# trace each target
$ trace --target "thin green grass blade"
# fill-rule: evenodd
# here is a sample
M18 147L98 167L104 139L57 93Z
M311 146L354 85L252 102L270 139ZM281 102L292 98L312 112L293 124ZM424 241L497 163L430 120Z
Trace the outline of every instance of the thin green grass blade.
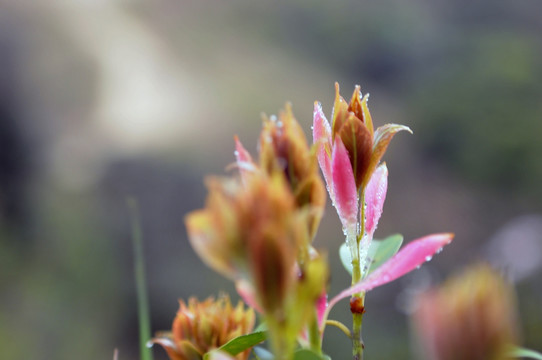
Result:
M510 350L509 355L518 358L526 358L531 359L542 360L542 354L532 350L524 348L518 347L514 347Z
M134 198L127 198L127 205L130 212L132 242L134 253L134 273L136 285L138 310L140 351L140 356L141 360L153 360L151 349L146 346L147 343L151 338L149 306L147 292L142 235L138 205Z

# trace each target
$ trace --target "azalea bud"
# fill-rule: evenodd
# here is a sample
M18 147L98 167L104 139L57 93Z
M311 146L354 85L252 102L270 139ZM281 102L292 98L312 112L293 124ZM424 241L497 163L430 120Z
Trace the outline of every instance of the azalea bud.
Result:
M424 356L429 360L503 360L512 358L508 353L509 345L518 343L518 327L516 315L516 304L513 289L501 276L488 266L480 265L470 269L461 276L451 279L441 287L427 292L419 297L418 308L413 317L414 325L418 333L419 342Z
M360 187L369 168L373 145L372 121L367 106L367 97L361 98L360 86L356 86L349 105L345 101L341 96L339 92L339 86L336 82L336 95L333 113L332 134L333 139L339 136L347 150L355 179L356 187Z
M326 198L324 185L318 173L318 167L315 154L310 149L302 129L292 113L291 104L286 104L286 110L280 112L279 117L264 118L264 122L259 143L261 168L269 174L278 171L283 173L289 184L295 199L297 208L306 208L310 213L308 223L309 239L313 239L322 216Z
M245 309L243 302L238 302L237 306L233 307L228 296L222 295L216 300L211 297L202 302L194 298L190 298L187 305L183 300L179 301L180 307L173 322L171 333L161 334L150 342L161 345L166 351L171 360L202 360L205 353L218 348L234 338L251 332L254 326L255 316L253 309ZM239 360L247 360L250 349L239 354L235 358Z
M293 269L299 250L304 240L298 229L307 227L306 216L301 212L296 211L295 200L284 177L279 172L269 175L259 172L247 178L245 186L231 180L210 179L208 183L209 191L206 208L187 215L186 222L191 243L198 254L208 265L224 275L234 280L244 279L252 283L256 291L256 297L264 310L272 312L281 307L291 282Z
M347 151L357 190L366 186L372 174L378 165L395 133L404 130L411 132L409 128L403 125L389 124L380 127L375 131L371 115L367 106L368 94L362 96L359 86L356 86L350 102L346 102L339 92L339 84L335 84L336 93L332 116L332 122L330 126L322 111L320 104L315 102L313 133L313 138L318 147L318 159L329 187L332 175L330 160L338 136Z

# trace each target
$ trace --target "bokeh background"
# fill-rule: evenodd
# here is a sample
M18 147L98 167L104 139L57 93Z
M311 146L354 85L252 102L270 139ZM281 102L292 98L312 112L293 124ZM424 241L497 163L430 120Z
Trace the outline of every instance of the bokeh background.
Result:
M457 239L437 259L401 280L369 293L364 329L367 359L415 359L410 342L408 315L412 308L412 296L471 262L487 260L505 270L518 290L524 345L542 350L542 4L541 0L501 0L259 1L159 0L71 1L53 0L39 2L0 0L0 359L109 359L117 347L123 360L139 357L133 262L126 196L136 197L141 209L153 331L168 329L177 309L177 298L206 297L222 290L235 294L230 283L205 267L188 245L183 220L187 212L203 206L206 192L202 180L206 174L226 174L233 159L233 134L237 134L254 154L261 124L260 113L275 114L288 100L309 136L313 100L321 101L328 116L331 112L335 81L339 81L345 98L350 96L355 83L371 94L370 107L376 125L392 122L410 125L415 135L398 134L385 157L390 171L388 199L377 237L401 231L407 241L431 232L454 231ZM330 206L316 240L316 248L327 248L332 266L332 295L350 283L336 254L342 239L337 216ZM335 328L327 328L325 350L336 358L349 358L349 341ZM346 302L332 312L332 317L350 323ZM163 358L162 349L155 349L155 358Z

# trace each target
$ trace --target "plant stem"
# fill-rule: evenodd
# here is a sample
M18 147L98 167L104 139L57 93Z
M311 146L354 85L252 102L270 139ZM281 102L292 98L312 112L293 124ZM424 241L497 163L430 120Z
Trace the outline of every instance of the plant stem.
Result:
M310 347L315 353L320 354L322 353L322 349L321 336L319 327L318 322L318 318L315 310L309 325L309 339Z
M130 213L132 232L132 242L134 253L134 272L136 284L138 312L140 345L140 358L143 360L153 360L151 351L145 344L151 339L150 320L145 273L143 245L141 226L138 208L136 200L132 198L127 198L127 205Z
M363 360L363 354L364 346L361 333L362 329L362 319L364 311L365 292L361 292L353 295L350 301L350 308L352 313L353 321L352 341L353 347L352 352L353 356L353 360ZM359 261L353 261L353 271L352 284L358 283L361 279L361 271Z
M365 291L352 295L350 302L350 308L352 313L353 321L352 341L353 347L352 352L353 356L353 360L362 360L364 347L361 331L362 331L362 318L365 311L364 305L365 297ZM358 258L352 261L353 268L352 279L352 286L362 280L362 267L359 249L360 242L364 240L363 239L365 232L365 189L362 189L360 199L360 227L359 227L361 234L358 234L357 239Z

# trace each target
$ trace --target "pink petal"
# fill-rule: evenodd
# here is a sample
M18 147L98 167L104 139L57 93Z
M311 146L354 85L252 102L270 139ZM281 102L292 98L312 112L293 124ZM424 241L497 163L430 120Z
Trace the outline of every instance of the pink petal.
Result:
M452 241L454 235L450 233L443 233L429 235L411 242L366 278L349 288L341 292L330 301L327 312L339 301L356 293L367 291L390 282L415 269L425 262L431 260L432 256L440 251L442 247L448 244Z
M340 137L336 137L332 155L332 190L335 196L335 205L340 219L347 236L347 241L351 251L357 250L356 233L358 208L359 204L356 185L354 176L348 153ZM353 258L357 257L357 253L352 253Z
M331 172L331 129L328 121L323 113L320 103L316 102L314 103L313 124L313 142L317 148L317 158L329 191L332 201L334 201L334 194L331 193L331 183L332 179Z
M367 205L365 214L366 218L365 223L365 230L369 239L371 239L378 224L378 222L381 216L384 203L386 197L388 182L387 180L388 176L388 171L386 165L382 164L374 172L369 182L365 191L365 202Z
M237 166L239 169L242 179L245 180L248 172L252 172L255 168L254 163L250 154L244 147L240 141L237 136L234 137L235 143L235 154Z

